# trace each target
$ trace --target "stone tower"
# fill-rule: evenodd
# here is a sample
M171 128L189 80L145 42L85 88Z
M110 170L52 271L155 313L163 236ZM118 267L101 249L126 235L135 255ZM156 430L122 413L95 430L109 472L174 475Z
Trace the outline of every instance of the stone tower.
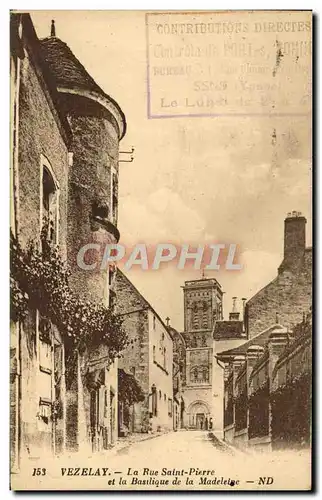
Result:
M72 165L69 172L68 219L68 263L73 270L71 281L78 293L86 298L103 303L108 306L111 302L109 294L112 279L107 277L105 269L100 270L101 256L95 251L88 251L84 257L86 265L98 263L95 269L82 269L77 262L77 256L80 249L91 243L101 244L102 251L106 243L117 243L120 235L117 227L118 205L118 170L119 142L125 134L126 124L124 115L118 104L99 87L67 45L56 36L54 24L52 25L51 36L41 41L42 54L54 77L60 100L60 104L72 130L73 141L71 148L73 155Z
M115 293L113 289L115 271L101 265L106 244L118 242L120 235L117 228L118 206L118 179L119 143L125 134L126 126L125 116L117 103L99 87L67 45L56 36L55 26L53 21L50 36L41 41L41 56L49 67L52 83L57 87L60 107L67 119L72 132L71 150L73 154L69 159L68 198L59 201L67 206L67 259L71 271L70 284L76 294L84 299L114 309ZM117 431L117 361L110 366L108 348L102 344L95 349L89 348L83 353L76 352L77 359L71 384L66 383L66 435L66 445L69 450L91 449L95 451L105 449L115 442ZM104 408L104 425L101 433L102 420L100 408ZM93 246L84 252L80 258L80 250L89 245Z
M184 294L184 330L183 335L186 342L186 382L184 388L185 414L185 427L205 429L212 415L213 379L213 330L214 322L222 319L223 314L222 301L223 293L220 285L215 278L204 278L198 280L186 281L183 288Z

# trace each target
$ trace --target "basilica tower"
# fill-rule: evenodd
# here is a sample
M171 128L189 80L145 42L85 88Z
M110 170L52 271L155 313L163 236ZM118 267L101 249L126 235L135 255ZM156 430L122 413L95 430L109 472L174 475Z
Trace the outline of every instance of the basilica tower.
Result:
M212 413L212 407L213 389L212 385L213 359L213 330L214 322L223 318L222 302L223 292L217 280L213 278L203 278L198 280L186 281L183 288L184 294L184 330L183 335L186 342L186 383L184 389L185 413L185 420L184 425L189 428L204 429L208 428L213 418Z

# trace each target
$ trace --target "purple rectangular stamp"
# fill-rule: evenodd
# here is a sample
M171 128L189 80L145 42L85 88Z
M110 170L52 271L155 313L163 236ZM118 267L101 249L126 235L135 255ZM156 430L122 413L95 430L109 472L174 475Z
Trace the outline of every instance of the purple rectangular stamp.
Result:
M311 112L311 85L312 31L310 11L242 11L182 12L155 12L146 14L147 101L148 118L198 117L209 116L305 116Z

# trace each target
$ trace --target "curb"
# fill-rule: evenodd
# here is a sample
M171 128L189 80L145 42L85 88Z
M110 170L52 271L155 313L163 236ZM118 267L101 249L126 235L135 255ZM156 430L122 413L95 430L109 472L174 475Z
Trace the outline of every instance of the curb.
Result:
M215 446L216 441L220 443L220 444L223 448L223 450L221 451L228 451L235 455L240 453L241 454L248 454L247 452L228 443L220 438L217 437L213 432L209 432L208 434L208 438L211 440L213 445ZM224 449L225 447L227 449L225 450Z

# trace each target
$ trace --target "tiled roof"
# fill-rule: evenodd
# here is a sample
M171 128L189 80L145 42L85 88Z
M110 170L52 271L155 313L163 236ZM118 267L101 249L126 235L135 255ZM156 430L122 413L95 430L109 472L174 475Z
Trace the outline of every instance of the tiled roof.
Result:
M55 79L56 86L59 87L75 88L95 91L105 96L103 90L99 87L80 62L75 56L67 45L57 37L49 37L40 41L42 54L43 58L49 66L52 73Z
M237 338L242 338L243 334L243 322L236 320L232 320L228 321L216 321L214 329L214 339L219 340Z
M94 92L113 105L117 109L123 123L122 139L126 131L126 121L124 113L116 101L110 96L106 94L90 75L65 42L54 36L51 36L44 39L40 40L42 58L49 68L51 76L54 80L55 84L57 88L61 87L73 90L78 90L90 92Z

